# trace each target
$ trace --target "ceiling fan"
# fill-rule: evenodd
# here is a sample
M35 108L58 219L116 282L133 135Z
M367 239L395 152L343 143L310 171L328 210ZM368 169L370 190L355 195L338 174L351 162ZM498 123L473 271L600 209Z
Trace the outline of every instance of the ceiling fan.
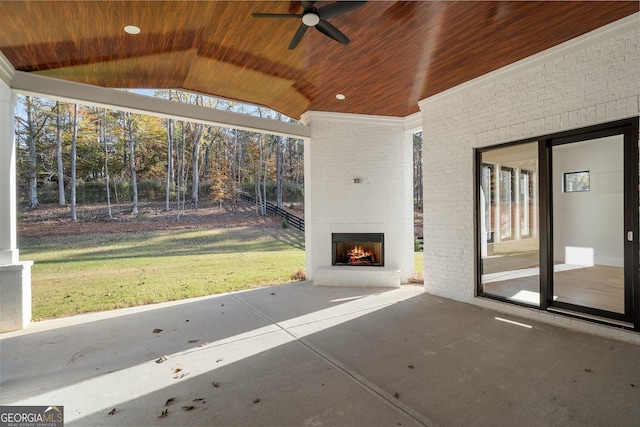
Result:
M293 37L289 45L289 49L294 49L299 43L309 27L314 27L319 31L330 38L346 45L350 42L349 38L326 20L331 18L336 17L364 5L367 1L340 1L317 8L314 5L315 1L301 1L303 8L303 13L297 14L282 14L260 13L253 13L252 16L256 18L301 18L302 22Z

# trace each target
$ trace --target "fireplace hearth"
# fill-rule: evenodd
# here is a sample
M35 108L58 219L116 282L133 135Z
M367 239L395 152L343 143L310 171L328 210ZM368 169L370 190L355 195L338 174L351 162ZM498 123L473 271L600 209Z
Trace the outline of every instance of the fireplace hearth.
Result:
M332 233L332 266L384 266L384 233Z

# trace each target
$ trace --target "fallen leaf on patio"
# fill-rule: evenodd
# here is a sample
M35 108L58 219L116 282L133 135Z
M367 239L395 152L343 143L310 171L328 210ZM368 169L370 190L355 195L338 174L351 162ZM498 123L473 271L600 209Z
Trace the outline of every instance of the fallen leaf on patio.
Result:
M410 369L414 369L414 365L408 365L409 370Z
M167 399L164 405L165 407L169 405L170 403L174 401L174 398L171 398Z
M174 371L174 373L178 373L178 372L182 371L182 368L175 368Z
M196 340L188 340L188 343L195 343L199 341L200 340L194 339Z
M253 400L253 403L256 404L260 402L260 398L257 398Z
M115 408L112 409L112 410L108 412L108 415L114 415L116 413L117 409Z
M220 387L220 384L218 382L214 381L212 383L213 387L218 388Z
M394 395L395 398L399 398L400 397L399 393L396 392Z
M194 401L192 402L197 402L205 400L202 398L196 398L192 400Z
M589 368L585 368L584 371L588 373L591 373L592 371L593 370Z
M186 411L189 411L194 409L194 406L182 406L182 409Z
M162 411L161 415L156 418L163 418L167 416L168 414L168 409L166 409Z
M181 379L189 375L189 373L184 373L178 376L174 376L173 379Z
M165 361L169 359L165 356L162 356L162 357L156 360L155 362L159 364L159 363L163 363Z
M161 332L164 330L160 329L157 328L153 330L153 333L156 334Z
M275 293L273 292L271 292L270 295L275 295Z

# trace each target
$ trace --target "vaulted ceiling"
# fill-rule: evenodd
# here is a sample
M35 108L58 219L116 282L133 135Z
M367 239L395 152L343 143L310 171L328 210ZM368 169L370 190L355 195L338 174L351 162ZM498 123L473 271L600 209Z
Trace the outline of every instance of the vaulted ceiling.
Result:
M71 81L116 88L161 88L182 89L267 106L294 118L309 110L405 117L418 111L418 101L593 30L639 11L640 2L549 1L531 2L370 1L363 6L328 21L349 37L351 43L343 45L310 28L294 50L287 48L300 23L299 19L260 19L251 17L253 12L276 13L302 13L302 5L295 1L3 1L0 5L0 50L16 69ZM134 36L123 31L126 25L137 25L142 31ZM318 1L314 6L319 8L332 3ZM336 98L338 93L345 95L344 101Z

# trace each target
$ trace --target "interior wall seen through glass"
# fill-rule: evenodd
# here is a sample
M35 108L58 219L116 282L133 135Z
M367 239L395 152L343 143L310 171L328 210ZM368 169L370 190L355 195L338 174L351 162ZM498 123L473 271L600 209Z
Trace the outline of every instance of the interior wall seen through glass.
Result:
M530 305L539 305L540 295L539 243L538 162L538 142L532 142L489 150L481 153L479 191L480 197L479 222L481 265L481 292Z
M616 313L625 313L624 280L624 139L622 134L608 137L554 146L552 154L553 210L553 259L554 263L553 300Z

